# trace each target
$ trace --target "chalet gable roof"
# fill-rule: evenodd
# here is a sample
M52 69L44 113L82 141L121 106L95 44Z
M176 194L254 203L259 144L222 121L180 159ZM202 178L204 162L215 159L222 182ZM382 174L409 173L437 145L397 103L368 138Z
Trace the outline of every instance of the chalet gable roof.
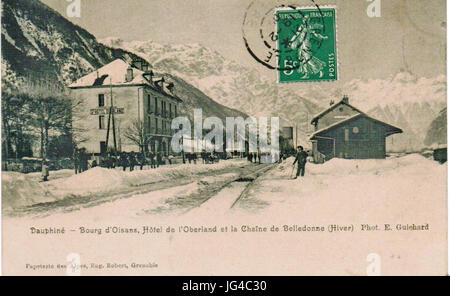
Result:
M343 120L337 122L331 125L321 129L315 132L310 136L310 140L312 140L316 137L325 132L338 127L343 124L363 117L373 121L379 124L387 127L389 131L386 135L387 136L398 133L402 133L403 132L401 129L389 124L373 118L364 113L360 113L352 116Z
M363 112L357 108L349 104L347 96L342 99L338 103L334 104L327 109L324 110L316 115L312 118L311 123L312 124L316 123L318 120L330 112L334 110L338 107L343 105L347 106L352 109L356 112L361 113L359 114L364 114L364 112Z

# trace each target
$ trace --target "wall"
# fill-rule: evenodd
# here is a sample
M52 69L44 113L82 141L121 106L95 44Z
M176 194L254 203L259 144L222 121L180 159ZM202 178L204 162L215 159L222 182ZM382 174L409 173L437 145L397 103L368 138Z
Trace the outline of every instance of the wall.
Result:
M336 157L343 158L365 159L370 158L385 158L386 151L385 144L385 137L386 129L384 126L366 118L362 117L351 121L321 134L321 136L335 139L335 149ZM318 144L318 150L328 156L333 153L333 140L319 139ZM346 130L348 130L348 136L346 140Z
M169 117L165 118L155 115L155 108L154 101L156 97L158 101L158 112L162 114L161 103L163 101L167 102L166 110L169 110L169 101L172 105L176 104L175 100L155 90L138 86L128 86L124 87L113 87L112 92L115 107L124 108L124 114L116 114L115 119L117 146L119 150L128 152L132 151L139 152L139 147L124 136L124 132L135 122L139 120L143 122L148 132L157 137L161 136L162 130L158 131L154 130L156 118L158 118L160 130L163 121L166 126L165 135L171 135L170 125L171 121ZM95 87L75 89L72 90L74 97L83 101L83 112L74 116L74 128L82 130L80 134L88 140L79 144L79 147L85 147L89 153L100 153L100 141L106 141L108 114L104 115L104 129L99 129L99 115L90 115L90 110L99 108L98 101L98 94L105 94L105 107L109 107L111 99L111 92L109 87ZM113 149L112 122L108 146ZM147 97L149 94L151 98L151 104L150 109L153 113L148 112L149 107Z
M341 104L333 110L328 113L318 120L317 130L319 130L327 127L335 123L343 120L359 113L353 109L346 105L342 104Z

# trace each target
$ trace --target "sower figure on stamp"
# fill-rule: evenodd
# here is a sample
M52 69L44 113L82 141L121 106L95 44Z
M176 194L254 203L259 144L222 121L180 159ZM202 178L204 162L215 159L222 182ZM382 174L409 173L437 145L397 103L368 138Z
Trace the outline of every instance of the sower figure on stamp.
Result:
M305 173L305 168L307 160L308 154L304 151L302 146L298 146L298 148L293 165L295 168L295 164L298 163L296 175L295 180L300 175L303 177Z
M322 29L324 25L320 24L310 24L309 17L305 16L302 21L301 25L295 34L290 40L291 44L291 48L298 51L298 56L300 63L300 65L298 69L299 73L305 74L303 78L308 78L310 74L316 74L320 73L320 77L324 76L323 75L323 69L327 64L314 56L311 50L312 44L311 38L314 37L320 40L323 40L328 38L327 36L323 36L315 31L318 29Z

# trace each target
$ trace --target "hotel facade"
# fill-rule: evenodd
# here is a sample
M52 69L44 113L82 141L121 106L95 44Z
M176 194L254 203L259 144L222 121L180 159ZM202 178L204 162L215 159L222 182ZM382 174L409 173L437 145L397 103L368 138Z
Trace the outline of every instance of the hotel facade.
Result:
M129 63L121 59L116 60L81 78L69 86L75 99L81 101L83 105L83 112L77 116L79 120L73 120L74 128L82 132L83 141L78 142L78 148L85 148L89 153L98 154L103 154L109 151L128 152L150 151L155 152L161 152L165 155L170 153L170 142L174 132L171 128L171 120L178 116L179 105L183 102L173 93L174 83L164 80L164 77L156 77L153 72L148 69L148 65L141 61ZM138 127L150 139L145 147L140 147L136 142L129 139L126 135Z

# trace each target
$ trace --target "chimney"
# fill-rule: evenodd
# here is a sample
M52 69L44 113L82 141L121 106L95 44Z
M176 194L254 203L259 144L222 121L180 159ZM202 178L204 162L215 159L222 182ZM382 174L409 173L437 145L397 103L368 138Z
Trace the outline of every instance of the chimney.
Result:
M133 62L133 66L138 69L141 70L142 70L142 61L138 60L136 60Z
M127 81L125 82L129 82L133 80L134 79L133 74L133 69L132 67L128 67L125 80Z
M330 104L330 106L334 105L334 100L331 100L329 104Z
M154 80L155 85L156 85L161 88L163 87L163 85L164 81L165 81L163 77L161 78L158 79L158 78Z
M172 93L173 92L174 84L175 83L171 82L169 84L168 82L167 89Z
M145 78L149 80L151 83L153 80L153 78L154 74L152 70L148 71L147 71L143 74Z
M348 104L349 103L349 99L347 95L344 95L343 100L342 98L342 102Z

